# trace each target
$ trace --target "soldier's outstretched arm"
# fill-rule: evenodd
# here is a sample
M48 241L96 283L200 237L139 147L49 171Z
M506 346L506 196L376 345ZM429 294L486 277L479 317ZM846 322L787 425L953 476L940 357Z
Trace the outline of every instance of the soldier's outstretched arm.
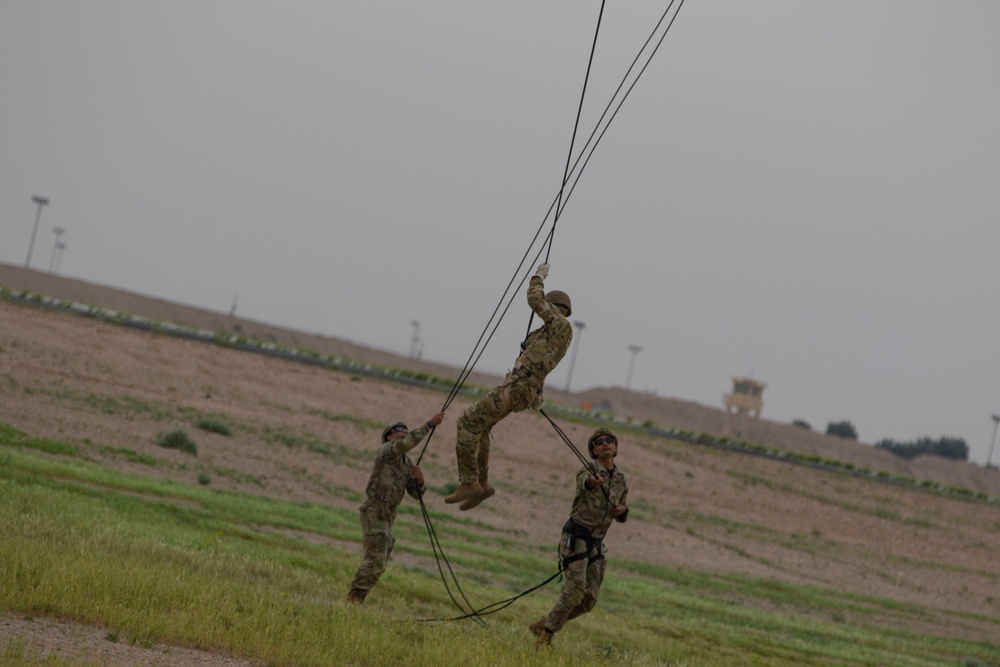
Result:
M438 412L429 419L426 424L429 430L433 430L434 428L442 423L444 418L444 411Z
M438 412L420 426L410 431L405 437L392 441L393 452L397 456L405 454L416 447L433 429L443 421L444 412Z

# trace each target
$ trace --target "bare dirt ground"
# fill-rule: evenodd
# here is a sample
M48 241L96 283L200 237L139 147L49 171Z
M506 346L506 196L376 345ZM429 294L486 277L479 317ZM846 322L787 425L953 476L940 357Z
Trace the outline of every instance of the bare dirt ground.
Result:
M198 472L212 475L212 487L348 507L337 487L363 492L368 466L366 454L377 442L380 424L401 419L417 424L441 407L442 393L123 327L0 300L0 419L29 434L71 442L92 459L118 469L195 484ZM941 635L1000 642L1000 504L966 501L882 483L699 446L623 433L619 464L629 477L633 513L628 523L614 526L608 540L611 556L699 570L739 573L912 603L932 610L929 617L886 617L885 624ZM497 426L490 474L499 494L475 511L483 523L522 531L528 543L546 545L556 539L572 498L567 482L579 465L547 423L536 413L521 413ZM0 264L0 285L215 330L225 330L380 364L454 377L458 372L330 338L296 332ZM975 466L928 457L907 463L884 451L763 420L753 438L781 447L986 493L1000 494L1000 475ZM103 639L107 630L0 617L0 645L13 636L65 656L99 646L108 664L237 665L229 657L195 653L187 662L172 662L181 649L124 647ZM722 411L681 400L631 395L629 405L636 420L707 432L721 431ZM432 489L454 480L454 421L469 401L457 399L421 462ZM233 438L197 431L198 465L185 454L155 446L156 434L177 428L196 430L181 414L215 415L236 427ZM262 438L267 431L302 434L347 445L355 453L338 459ZM619 388L600 388L572 395L548 389L547 399L569 405L607 401L614 411L621 397ZM113 452L124 449L153 456L164 464L150 468ZM561 425L575 443L584 443L592 428L570 422ZM110 402L144 407L113 410L101 409ZM489 387L496 379L477 375L470 381ZM141 659L124 650L148 651Z

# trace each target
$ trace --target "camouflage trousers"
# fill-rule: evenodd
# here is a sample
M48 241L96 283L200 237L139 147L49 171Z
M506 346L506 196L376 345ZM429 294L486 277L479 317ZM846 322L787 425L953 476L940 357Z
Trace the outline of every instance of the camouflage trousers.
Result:
M595 560L589 559L603 554L605 548L601 542L588 552L588 546L583 539L573 539L569 533L563 532L559 550L560 558L564 560L574 555L585 554L587 555L565 566L563 586L559 598L547 617L544 625L546 629L554 633L562 629L566 622L591 611L595 607L606 570L606 560L602 557Z
M385 571L395 541L391 533L392 523L377 513L367 509L361 509L360 514L363 536L363 559L351 585L351 590L367 594L375 585Z
M488 481L489 456L492 427L509 414L525 410L536 404L540 407L541 392L533 385L521 380L512 379L509 373L503 384L493 389L466 410L458 419L456 451L460 484L483 483Z

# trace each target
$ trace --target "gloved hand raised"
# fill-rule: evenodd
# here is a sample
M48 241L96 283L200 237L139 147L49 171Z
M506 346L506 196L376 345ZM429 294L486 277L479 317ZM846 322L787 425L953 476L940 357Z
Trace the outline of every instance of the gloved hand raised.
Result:
M550 266L548 263L542 263L537 267L535 275L543 280L543 281L547 278Z

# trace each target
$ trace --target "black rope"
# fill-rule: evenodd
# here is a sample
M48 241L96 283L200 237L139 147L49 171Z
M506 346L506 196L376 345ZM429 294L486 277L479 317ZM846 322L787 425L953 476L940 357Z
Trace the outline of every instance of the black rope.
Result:
M558 194L550 206L515 271L450 392L442 408L444 412L454 399L478 362L513 302L515 294L511 294L511 289L554 209L553 225L535 256L536 262L544 249L548 261L556 225L598 144L663 42L685 0L680 0L677 9L652 52L598 135L598 129L639 59L674 4L672 0L628 69L575 162L572 158L576 136L605 4L603 0L595 34L563 179ZM441 578L452 601L460 611L465 611L452 594L441 564L443 560L460 595L468 607L473 608L461 588L441 547L421 494L420 504ZM517 599L547 584L563 571L560 564L560 571L544 582L517 596L449 620L472 618L484 625L479 616L504 608ZM585 467L592 469L591 465L557 424L544 412L540 411ZM432 428L417 460L418 465L431 441L434 432ZM525 273L518 284L518 291L529 275ZM602 490L610 503L609 491L602 486ZM507 304L497 319L497 314L506 299ZM574 174L569 192L564 190ZM531 318L527 327L530 334ZM504 605L491 611L496 605Z
M472 371L485 349L480 351L479 347L485 337L488 344L513 301L511 289L515 281L520 274L531 251L554 210L560 215L567 204L585 168L611 123L655 55L673 24L684 0L680 0L677 9L666 28L635 79L602 129L601 124L607 117L615 98L624 86L635 66L667 16L676 0L672 0L634 59L616 90L570 171L573 182L568 193L563 186L552 202L488 321L480 335L445 403L444 409L450 404ZM541 247L535 255L536 262L552 236L551 229ZM510 299L499 319L494 321L504 301ZM527 273L518 284L518 289L525 283ZM492 325L493 328L488 337L486 335Z
M564 560L560 559L557 572L542 582L511 597L485 606L456 617L437 619L416 619L420 622L448 622L472 619L483 626L485 624L480 617L497 612L509 606L519 599L541 588L562 575L565 568ZM598 474L593 463L587 460L561 427L543 410L538 411L546 418L563 441L583 465L597 477ZM601 483L600 488L608 503L608 512L612 505L609 490ZM429 531L433 530L421 496L421 506L424 513ZM457 602L445 582L446 589L454 604L462 611L466 611ZM463 592L463 600L471 607ZM450 573L454 576L449 563L448 568ZM459 586L456 578L455 585Z
M595 477L600 476L596 468L595 464L585 458L580 450L572 442L568 436L559 425L542 410L538 410L549 422L557 433L567 446L581 462ZM610 508L611 502L610 493L603 483L600 487L607 500Z
M552 227L543 246L547 248L545 261L548 262L552 247L555 229L561 215L563 192L568 181L573 155L575 142L583 107L600 29L606 0L602 1L586 72L575 121L563 176L557 198L556 211ZM529 315L529 319L525 339L530 332L534 314L533 310Z
M648 56L645 63L636 76L633 82L619 102L618 106L596 141L594 138L608 113L643 53L647 48L668 15L676 0L671 0L664 12L629 66L597 122L575 163L570 173L576 172L576 168L585 154L588 156L575 181L570 193L571 194L583 170L610 124L650 63L669 31L684 1L680 0L677 9L652 52ZM561 216L561 209L556 213ZM587 154L588 146L591 150ZM567 204L570 195L567 195ZM593 140L594 145L590 146Z
M560 215L563 191L568 180L575 142L583 107L588 83L598 39L606 0L602 1L593 41L577 112L563 176L558 197L559 204L557 204L555 217L552 230L549 235L548 250L546 257L547 262L551 249L551 242L554 235L554 231Z
M482 621L477 617L495 613L505 608L517 600L543 587L552 581L560 577L565 569L561 560L560 561L557 572L542 582L534 586L523 591L517 595L501 601L496 602L464 615L445 619L416 619L420 622L447 622L463 620L469 618L473 618L478 621Z
M528 256L555 210L557 218L565 208L594 152L628 97L646 70L668 34L685 0L671 0L655 26L634 58L572 167L566 183L573 182L567 193L562 186L552 202L522 257L490 318L487 323L450 393L445 405L449 405L486 349L479 350L479 346L492 326L492 330L486 339L487 343L491 340L517 294L511 294L511 288L523 269ZM676 3L677 7L656 45L648 55L643 65L609 117L608 113L642 56ZM529 266L528 271L540 257L542 252L550 242L554 232L555 222ZM530 274L526 272L518 284L518 292ZM494 322L497 313L506 299L507 303L500 317ZM600 124L607 119L602 129Z
M419 499L424 522L431 542L432 549L441 579L452 602L459 610L464 612L468 609L474 610L474 607L462 590L457 578L442 548L425 503L421 492ZM459 603L452 591L442 567L442 560L445 565L457 591L465 605ZM476 611L470 611L461 618L471 618L484 627L486 623L480 619Z

